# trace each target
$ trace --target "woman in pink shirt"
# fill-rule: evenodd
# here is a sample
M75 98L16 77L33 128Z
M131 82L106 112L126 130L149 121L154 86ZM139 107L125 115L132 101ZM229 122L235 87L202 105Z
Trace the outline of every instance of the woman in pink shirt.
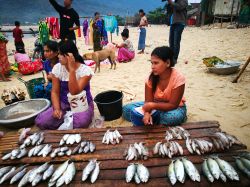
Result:
M145 102L140 102L128 104L123 107L123 115L126 120L131 121L135 125L150 125L154 124L175 125L179 125L186 120L186 111L185 98L183 97L185 88L185 77L178 71L174 67L173 54L172 50L168 47L163 46L155 48L151 54L152 71L150 75L145 84ZM139 113L138 107L142 107L142 111L143 115Z

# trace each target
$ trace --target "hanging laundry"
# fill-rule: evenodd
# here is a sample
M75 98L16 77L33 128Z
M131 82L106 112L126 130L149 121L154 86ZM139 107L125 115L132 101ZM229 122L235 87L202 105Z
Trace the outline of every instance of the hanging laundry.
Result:
M85 40L85 44L88 45L89 43L89 32L88 25L89 27L88 19L85 19L83 23L83 33Z
M89 23L89 29L88 27L89 33L89 45L93 45L93 20L91 19Z
M44 45L49 39L49 29L47 23L43 21L40 21L39 24L39 39L41 44Z
M81 31L80 26L76 31L75 29L75 33L76 37L81 37Z
M59 39L60 37L60 30L59 23L59 19L55 17L47 17L46 20L47 23L49 28L49 33L52 37L54 39Z
M119 32L118 24L117 20L115 16L106 16L104 17L105 27L106 31L113 33L116 31L116 32L118 36Z

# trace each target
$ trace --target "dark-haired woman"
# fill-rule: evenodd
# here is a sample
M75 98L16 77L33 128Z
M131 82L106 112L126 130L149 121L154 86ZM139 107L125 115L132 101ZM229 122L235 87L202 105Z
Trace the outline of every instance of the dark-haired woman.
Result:
M146 33L146 28L148 25L147 17L144 15L146 15L144 11L145 10L140 9L139 11L139 15L141 18L139 26L139 30L140 34L139 35L138 50L142 50L139 52L137 53L139 54L144 54L145 47Z
M129 31L128 29L124 29L122 33L121 34L123 41L124 42L118 45L117 43L116 46L119 50L118 49L118 54L117 61L120 62L129 62L135 57L135 53L132 42L129 39Z
M151 55L151 64L152 71L148 79L145 84L145 102L132 103L124 106L123 111L123 115L126 120L133 122L133 119L137 119L141 117L141 123L145 125L155 124L174 125L179 125L186 120L186 111L185 98L183 97L185 88L185 77L178 71L174 67L173 54L172 50L168 47L162 46L164 47L158 47L154 49ZM143 115L139 114L137 107L142 107L142 111ZM141 125L137 123L133 125Z
M86 128L90 125L94 113L94 109L93 100L90 90L90 81L93 75L92 71L89 67L85 65L82 58L79 54L76 45L70 40L59 43L59 62L53 67L52 72L52 91L51 93L52 107L37 116L36 121L37 126L42 129L57 129L64 121L63 117L66 112L70 110L70 105L68 101L67 94L76 95L80 93L84 90L86 91L87 101L89 106L87 110L83 112L73 113L73 128Z

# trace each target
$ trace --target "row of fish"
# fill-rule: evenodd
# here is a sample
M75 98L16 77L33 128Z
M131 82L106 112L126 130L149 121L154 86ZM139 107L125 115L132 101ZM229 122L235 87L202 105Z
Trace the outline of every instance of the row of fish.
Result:
M44 144L36 146L31 149L30 150L28 154L28 157L36 156L40 156L45 157L52 151L52 145L47 144Z
M60 141L59 145L61 146L65 144L68 145L73 145L75 143L80 143L81 141L81 135L79 134L65 134Z
M227 134L228 133L222 132L216 132L213 137L212 135L210 138L212 140L214 147L217 150L221 150L219 151L223 150L228 149L234 144L242 145L242 144L235 136Z
M142 142L139 142L141 143L136 143L132 144L127 148L129 149L126 149L123 156L126 157L126 160L130 160L128 161L135 159L133 160L137 160L139 158L146 160L147 160L149 156L149 152L147 147L143 145L146 143Z
M133 180L138 184L142 183L141 182L145 183L148 182L150 175L149 171L143 164L137 163L135 164L134 163L130 164L127 168L126 173L126 182L128 183L132 181Z
M163 158L167 156L167 157L172 158L172 156L177 155L183 155L183 150L182 146L180 146L178 142L174 141L170 141L165 143L159 142L157 142L153 149L153 154L157 154L163 157Z
M99 175L100 171L100 162L97 162L96 159L93 159L89 161L89 162L83 170L82 177L82 181L86 181L90 176L90 179L91 183L94 183L97 179Z
M182 157L181 159L172 160L168 168L168 170L167 174L170 181L173 186L177 181L184 183L186 178L186 173L192 181L196 181L200 182L200 175L197 169L191 161L190 161L186 158Z
M214 182L216 178L216 180L220 179L224 182L226 182L228 177L230 180L234 180L239 181L239 176L236 171L229 163L224 160L221 159L217 156L214 156L206 158L202 164L202 170L207 179L211 182Z
M24 148L29 146L31 145L33 146L42 144L42 143L44 140L44 132L39 132L41 133L35 133L29 136L25 139L20 147L20 148ZM22 141L21 139L20 141Z
M59 147L55 149L54 150L51 154L50 156L53 158L57 157L55 156L61 156L59 157L67 155L68 156L76 154L87 153L92 152L90 153L94 152L96 147L95 144L90 141L83 141L80 143L72 150L68 147L67 146L63 147Z
M195 153L199 155L211 152L213 148L213 144L211 142L201 139L188 139L190 138L186 139L186 146L188 150L191 154Z
M53 173L54 171L54 166L49 164L47 161L46 163L38 167L32 169L28 171L27 166L29 165L25 165L20 167L16 169L16 167L7 166L0 169L0 179L1 177L0 184L8 180L10 180L10 184L13 184L19 181L18 187L22 187L28 184L29 182L32 186L36 186L39 182L47 180Z
M190 133L186 130L180 126L176 126L178 127L170 127L169 130L166 131L166 135L165 138L167 141L175 139L188 139L186 138L190 137Z
M243 154L239 157L235 157L236 164L240 171L244 173L246 175L247 175L248 178L250 178L250 153L245 153Z
M18 149L15 149L10 152L6 154L2 157L2 160L5 160L12 159L10 160L19 159L23 157L26 156L28 151L27 152L26 148L21 148L23 149L19 148L16 148Z
M113 131L107 130L103 137L102 142L104 144L114 144L112 145L117 144L121 143L120 142L123 138L122 136L116 128L116 130L112 132Z

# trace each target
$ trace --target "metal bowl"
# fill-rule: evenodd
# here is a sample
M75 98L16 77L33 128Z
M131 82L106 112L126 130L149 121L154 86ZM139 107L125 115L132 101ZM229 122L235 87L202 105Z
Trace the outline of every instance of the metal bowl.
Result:
M37 115L42 112L46 110L50 105L50 101L46 99L30 99L32 100L28 100L17 102L0 109L0 125L7 128L20 128L30 126L34 124L34 121Z
M226 61L224 65L217 65L214 67L210 67L208 68L209 72L214 73L220 75L227 75L235 73L238 71L241 64L240 62L230 61Z

